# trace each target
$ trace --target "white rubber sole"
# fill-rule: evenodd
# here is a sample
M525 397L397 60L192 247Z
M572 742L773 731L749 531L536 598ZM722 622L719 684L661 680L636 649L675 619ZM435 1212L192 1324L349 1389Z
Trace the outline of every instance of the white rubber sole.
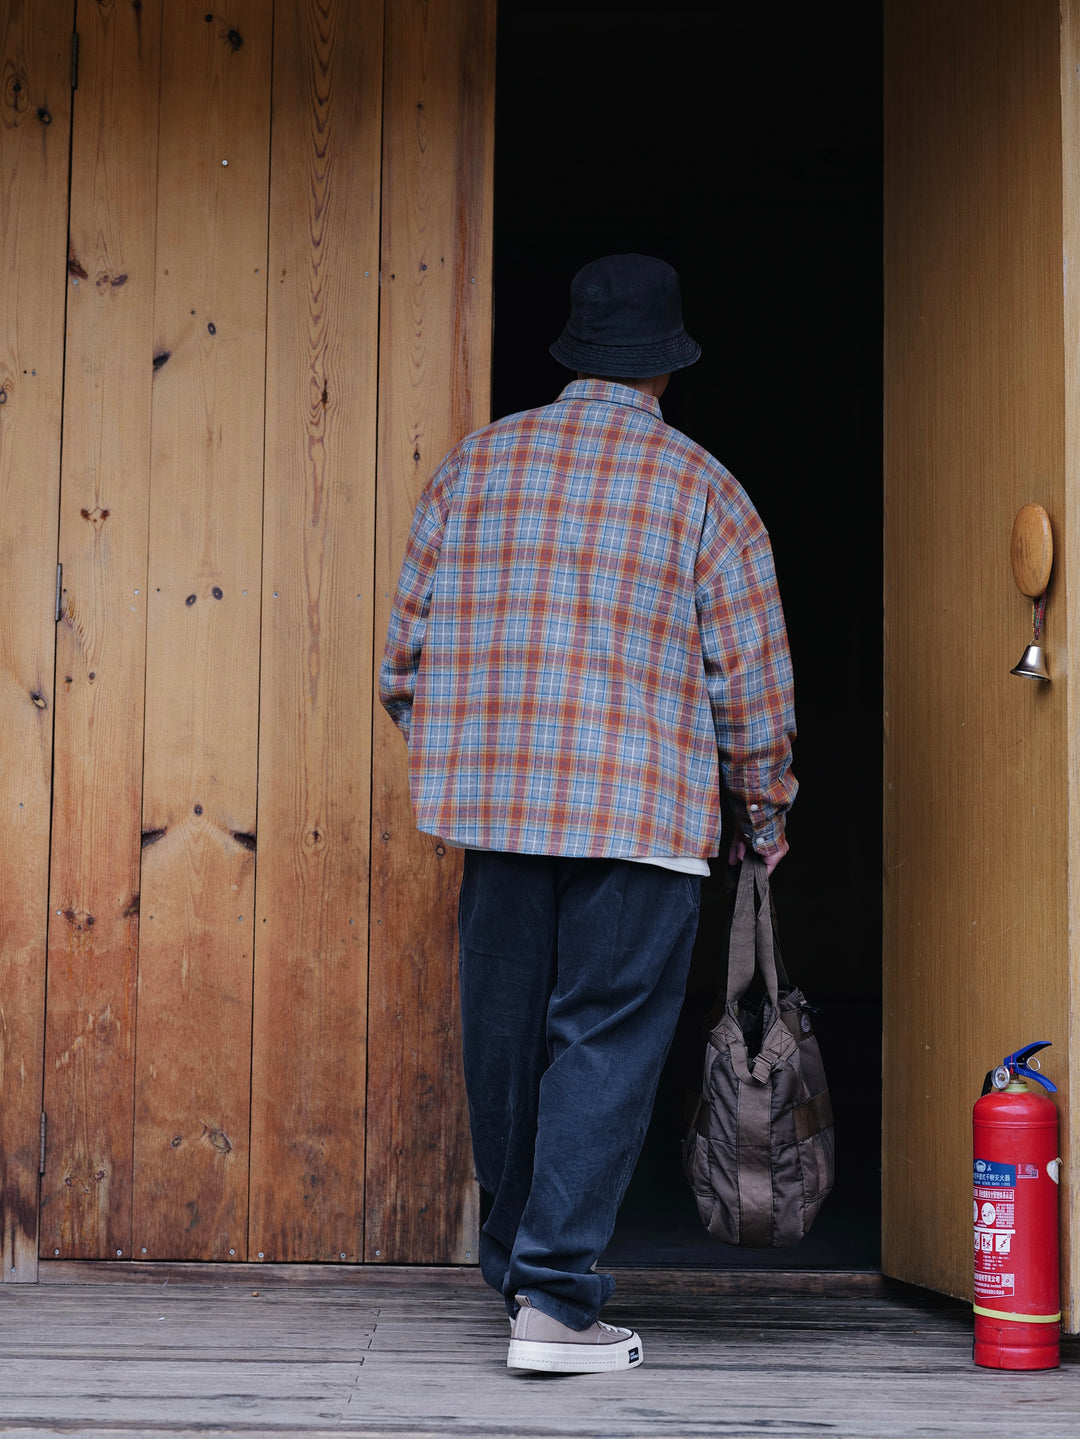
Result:
M643 1361L643 1348L639 1337L635 1333L625 1340L605 1345L545 1342L510 1339L506 1368L543 1372L580 1373L607 1372L637 1367Z

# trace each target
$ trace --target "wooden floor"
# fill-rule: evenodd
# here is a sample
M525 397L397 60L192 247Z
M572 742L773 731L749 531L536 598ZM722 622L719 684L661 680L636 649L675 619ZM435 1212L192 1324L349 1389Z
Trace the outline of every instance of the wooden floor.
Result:
M971 1315L966 1306L898 1286L802 1276L802 1288L821 1292L781 1295L782 1275L716 1283L706 1276L626 1274L605 1318L632 1322L642 1334L646 1363L638 1370L611 1376L531 1376L505 1370L507 1326L499 1301L480 1285L474 1271L414 1271L317 1285L257 1269L223 1282L188 1269L134 1282L63 1283L54 1268L47 1283L0 1286L0 1434L116 1436L274 1435L441 1436L841 1436L845 1439L979 1439L1006 1434L1012 1439L1075 1439L1080 1432L1080 1345L1067 1339L1060 1371L1028 1376L976 1370L971 1361Z

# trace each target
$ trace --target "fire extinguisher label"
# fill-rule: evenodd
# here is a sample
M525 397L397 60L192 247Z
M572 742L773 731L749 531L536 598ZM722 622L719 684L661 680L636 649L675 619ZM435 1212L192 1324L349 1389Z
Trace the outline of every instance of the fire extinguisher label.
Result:
M974 1266L975 1294L977 1299L993 1300L1013 1297L1015 1293L1015 1274L1012 1268L1012 1240L1014 1233L1017 1166L976 1159L974 1169Z
M1015 1165L1004 1164L994 1161L976 1159L974 1166L974 1183L976 1187L1001 1188L1015 1189L1017 1170Z

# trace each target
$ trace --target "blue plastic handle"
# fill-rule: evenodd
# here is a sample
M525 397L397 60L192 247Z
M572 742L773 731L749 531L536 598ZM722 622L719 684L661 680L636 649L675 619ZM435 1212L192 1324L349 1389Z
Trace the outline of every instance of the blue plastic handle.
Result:
M1037 1082L1050 1092L1057 1093L1057 1086L1038 1071L1032 1069L1026 1062L1039 1051L1051 1046L1051 1041L1039 1041L1026 1046L1005 1057L1002 1067L1012 1073L1016 1073L1026 1078Z

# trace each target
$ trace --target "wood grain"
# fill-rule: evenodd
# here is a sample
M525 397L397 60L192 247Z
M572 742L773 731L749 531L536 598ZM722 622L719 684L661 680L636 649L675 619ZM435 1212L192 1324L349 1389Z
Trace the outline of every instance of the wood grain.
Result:
M80 79L74 102L60 549L64 570L63 609L57 637L57 679L45 1080L49 1135L42 1194L41 1249L47 1255L95 1257L130 1253L132 1125L145 651L146 541L148 518L160 27L158 3L136 9L118 4L80 7Z
M74 7L37 0L13 0L0 6L0 311L0 645L0 733L4 752L0 773L0 1137L0 1282L34 1280L37 1269L38 1206L55 661L55 558L57 553L70 110L70 39Z
M411 515L424 483L450 445L489 418L491 239L495 5L488 0L442 5L404 0L387 13L383 169L382 303L380 325L376 650L380 654ZM374 724L366 1258L370 1261L455 1262L476 1258L476 1197L460 1066L455 921L459 863L437 840L415 833L409 802L405 747L381 709Z
M162 47L149 541L143 830L134 1157L134 1251L151 1258L241 1259L246 1253L257 764L259 619L266 289L266 231L272 24L263 0L234 0L225 23L190 1L166 7Z
M422 1286L425 1291L481 1291L490 1294L477 1266L308 1264L298 1263L217 1263L116 1261L49 1260L39 1264L39 1283L47 1285L149 1285L295 1287L362 1289L372 1293ZM822 1296L834 1299L879 1296L898 1288L878 1271L863 1270L691 1269L635 1269L612 1266L620 1291L631 1288L636 1295L679 1297L707 1302L727 1297Z
M994 1375L971 1364L971 1312L966 1306L898 1286L872 1297L729 1295L716 1303L669 1288L651 1292L626 1275L605 1317L634 1325L642 1336L645 1364L632 1372L549 1381L505 1371L507 1324L498 1298L481 1287L433 1287L415 1270L411 1282L397 1289L358 1282L347 1288L287 1289L272 1283L247 1286L119 1285L13 1287L8 1290L0 1353L7 1382L0 1396L0 1420L25 1435L48 1428L107 1433L246 1434L413 1436L516 1435L729 1436L769 1433L797 1439L824 1434L874 1439L982 1439L990 1431L1073 1439L1080 1424L1079 1343L1065 1341L1060 1372Z
M1068 1329L1080 1332L1080 1185L1076 1180L1080 1144L1076 1127L1080 1109L1080 1007L1077 1003L1077 969L1076 936L1080 935L1080 699L1075 666L1069 667L1065 720L1069 742L1067 779L1069 833L1068 926L1072 941L1069 1026L1070 1064L1059 1102L1066 1120L1060 1129L1065 1173L1071 1178L1061 1189L1061 1221L1062 1301ZM1076 0L1062 0L1061 15L1060 91L1061 99L1063 250L1064 274L1080 274L1080 3ZM1080 476L1080 292L1074 284L1064 286L1064 357L1065 475ZM1074 642L1080 630L1080 538L1075 513L1068 509L1058 561L1063 582L1057 624L1066 623L1065 636ZM1076 504L1075 491L1068 496Z
M381 116L382 5L353 6L342 0L303 0L276 8L272 137L262 664L251 1190L251 1256L269 1259L357 1260L361 1253L364 1178L372 616L378 315L378 183Z
M1068 1096L1075 1067L1071 1039L1069 889L1078 858L1068 808L1071 682L1031 685L1009 674L1028 629L1005 559L1013 518L1022 502L1037 499L1061 534L1069 529L1062 290L1062 159L1058 3L933 3L886 5L885 117L886 629L884 1264L887 1273L963 1296L971 1291L971 1108L984 1074L1008 1052L1035 1038L1054 1041L1044 1068ZM1052 676L1068 673L1064 591L1052 585L1043 634Z

